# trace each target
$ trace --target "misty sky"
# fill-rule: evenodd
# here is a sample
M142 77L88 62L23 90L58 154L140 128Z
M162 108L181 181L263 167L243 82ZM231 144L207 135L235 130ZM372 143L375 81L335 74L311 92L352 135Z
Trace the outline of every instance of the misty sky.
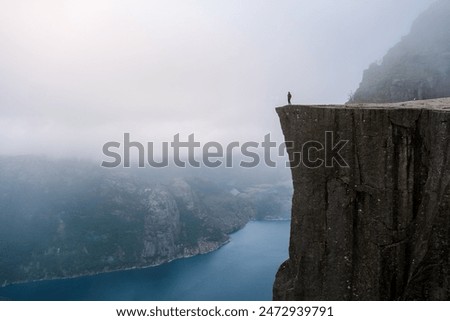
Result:
M386 51L407 34L414 18L431 4L432 0L198 0L20 0L14 1L0 0L0 154L48 154L57 156L98 157L105 142L113 140L120 141L124 132L131 132L131 137L142 142L169 140L177 133L186 136L192 132L202 143L210 140L231 141L262 140L265 133L271 132L279 141L282 137L274 107L285 104L288 89L293 93L293 103L343 103L358 86L364 69L371 63L382 58Z

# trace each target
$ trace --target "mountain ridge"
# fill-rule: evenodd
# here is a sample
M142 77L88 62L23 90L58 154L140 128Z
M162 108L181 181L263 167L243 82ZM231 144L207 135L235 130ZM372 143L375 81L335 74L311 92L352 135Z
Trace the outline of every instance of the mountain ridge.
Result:
M380 63L372 63L368 69L364 71L362 80L357 90L351 96L348 102L353 103L383 103L450 97L450 0L441 0L434 3L414 21L409 34L403 37L399 43L389 50Z
M159 265L177 259L210 252L229 242L228 234L241 229L249 220L264 219L266 214L258 207L261 200L267 199L264 204L276 211L279 216L287 215L286 200L289 196L289 185L272 185L267 186L247 184L247 189L243 184L229 186L215 178L184 177L141 169L132 170L122 169L115 170L105 169L86 161L56 160L40 157L1 157L0 160L0 285L29 281L80 276L133 268ZM274 204L271 198L265 195L271 195L279 200ZM231 193L233 188L239 190L238 194Z

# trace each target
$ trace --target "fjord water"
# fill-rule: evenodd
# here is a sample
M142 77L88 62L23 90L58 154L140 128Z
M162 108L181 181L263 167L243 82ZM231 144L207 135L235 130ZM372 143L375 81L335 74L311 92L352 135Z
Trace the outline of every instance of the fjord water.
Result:
M67 279L43 281L12 285L0 289L0 297L13 300L272 300L272 287L276 272L280 264L288 257L289 221L255 221L247 224L245 228L231 235L230 242L218 250L208 254L178 260L155 267L107 273L90 276Z

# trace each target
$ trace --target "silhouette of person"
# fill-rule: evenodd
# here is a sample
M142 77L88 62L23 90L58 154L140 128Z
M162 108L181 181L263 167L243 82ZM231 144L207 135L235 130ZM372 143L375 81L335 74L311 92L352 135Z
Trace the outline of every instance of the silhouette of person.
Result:
M288 104L290 105L291 104L291 100L292 96L290 92L288 92L287 96Z

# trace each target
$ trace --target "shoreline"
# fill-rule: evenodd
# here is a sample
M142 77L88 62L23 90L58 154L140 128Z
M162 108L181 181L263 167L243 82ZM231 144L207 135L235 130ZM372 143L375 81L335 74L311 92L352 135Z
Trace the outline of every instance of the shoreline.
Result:
M45 278L25 280L21 281L12 282L0 285L0 289L5 288L11 286L30 283L34 283L57 280L62 280L71 279L94 276L102 274L133 270L150 268L159 266L173 262L173 261L191 258L196 256L208 254L214 252L218 250L226 245L231 242L231 235L240 231L246 227L248 223L253 222L283 222L290 221L290 219L278 218L268 218L261 220L249 220L244 226L239 229L228 234L228 239L221 243L219 243L214 247L209 250L190 255L183 255L177 256L169 260L158 263L147 265L137 265L129 267L113 269L105 271L101 271L89 273L82 273L70 276L65 276L57 277L59 276Z
M97 272L87 273L83 273L71 276L53 277L36 279L32 280L28 280L13 282L1 285L0 288L5 288L9 286L20 285L22 284L44 282L47 281L72 279L86 277L94 276L103 274L141 269L156 267L173 262L173 261L191 258L196 256L208 254L218 250L229 243L231 239L229 239L224 242L219 244L215 247L210 250L190 255L181 255L173 258L169 260L158 263L148 265L144 265L140 266L138 265L130 267L114 269L110 270Z

